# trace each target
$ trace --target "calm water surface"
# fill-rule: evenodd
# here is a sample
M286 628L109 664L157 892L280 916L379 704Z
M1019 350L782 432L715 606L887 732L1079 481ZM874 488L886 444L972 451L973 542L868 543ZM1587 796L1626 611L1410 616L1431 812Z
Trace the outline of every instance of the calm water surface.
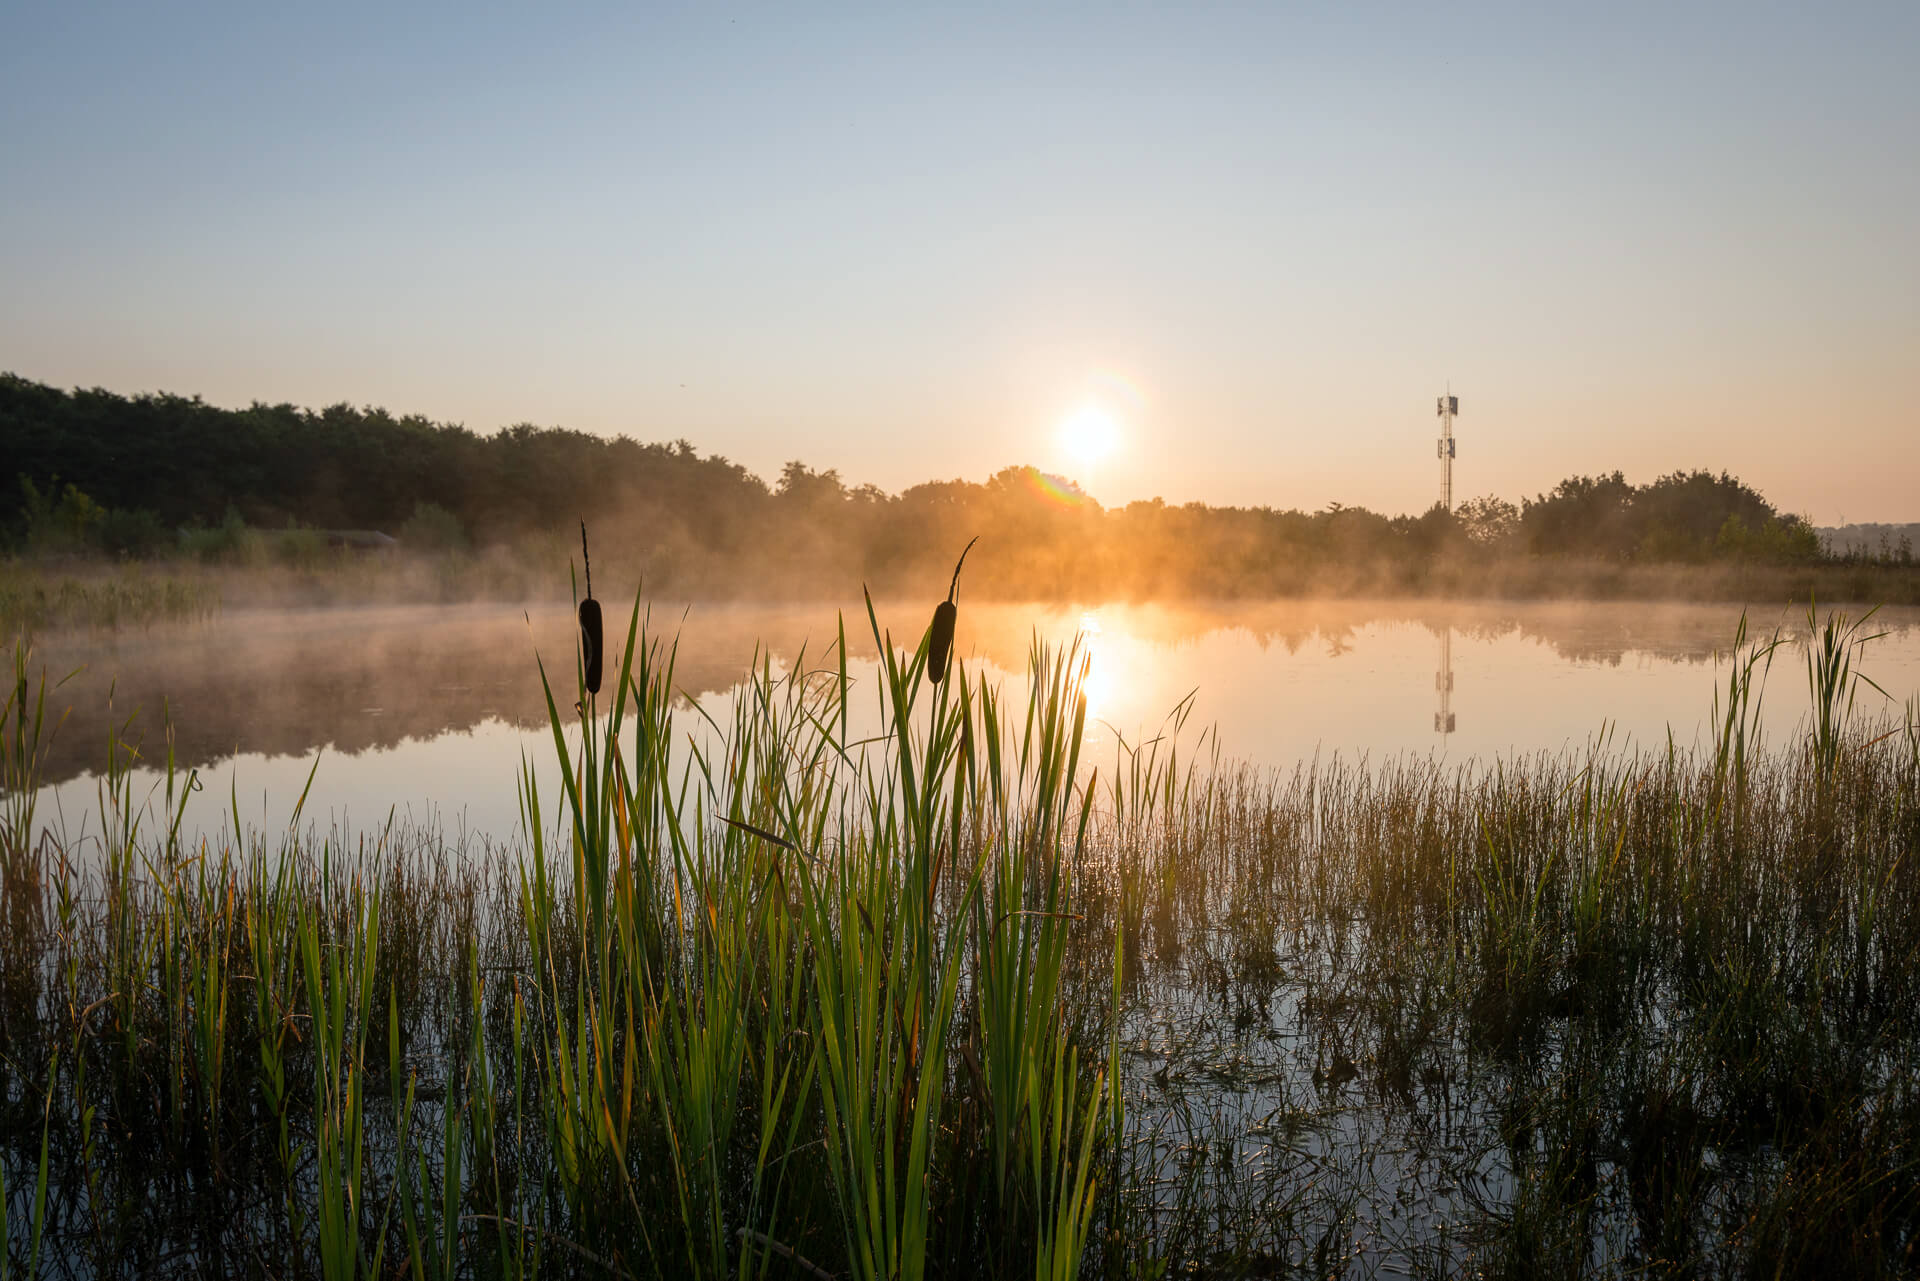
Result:
M1389 601L1218 606L962 607L958 645L970 666L1018 697L1033 637L1086 647L1091 757L1097 764L1162 727L1169 711L1193 694L1186 741L1211 726L1222 753L1285 772L1311 757L1434 757L1454 763L1581 748L1604 732L1618 745L1692 745L1702 733L1740 615L1738 607L1445 605ZM564 606L231 614L210 625L42 639L38 655L56 675L81 667L49 700L68 714L50 753L40 816L85 853L99 826L99 769L112 730L202 777L185 825L210 832L231 824L280 828L313 774L304 818L322 829L377 833L392 813L456 839L512 840L521 826L516 791L523 759L533 763L549 798L558 786L536 653L572 688L572 613ZM1312 934L1273 929L1270 972L1243 969L1229 902L1171 950L1163 940L1123 1013L1120 1042L1128 1127L1171 1192L1196 1152L1213 1153L1247 1198L1267 1197L1311 1231L1342 1221L1360 1246L1348 1274L1415 1275L1450 1228L1512 1205L1521 1182L1501 1137L1514 1086L1500 1058L1434 1051L1460 1072L1421 1079L1402 1107L1372 1087L1321 1076L1327 1045L1343 1046L1356 1013L1307 1016L1306 993L1342 987ZM656 629L679 636L680 732L701 736L705 713L724 725L759 642L776 670L832 662L833 611L701 606L654 613ZM1879 716L1920 695L1920 610L1880 615L1859 666L1890 695L1862 689L1861 711ZM1807 713L1803 616L1758 618L1758 632L1787 627L1763 696L1771 733L1786 736ZM1589 1248L1595 1263L1633 1259L1636 1219L1623 1182L1602 1167ZM848 618L850 670L872 687L876 648L863 616ZM881 608L882 626L917 641L928 612L920 605ZM151 763L134 776L135 798L152 794L162 776Z
M1692 745L1703 731L1741 612L1739 606L1507 604L1337 601L1215 605L962 606L957 646L972 668L1019 694L1032 637L1087 647L1091 759L1110 761L1118 743L1157 733L1176 704L1194 694L1186 740L1211 726L1225 755L1285 770L1308 758L1434 754L1461 761L1578 747L1607 730L1617 743ZM552 750L536 654L570 691L573 679L571 611L564 605L229 613L211 624L41 637L35 654L54 680L74 672L48 699L65 717L48 757L38 819L73 838L98 829L99 785L111 727L139 747L145 765L133 775L135 798L157 793L169 744L178 767L198 770L202 790L189 801L187 827L218 830L236 804L243 825L284 826L318 761L304 820L364 832L396 817L436 823L448 834L510 840L521 826L516 788L523 757L551 775ZM680 636L676 684L686 695L682 731L703 733L695 703L723 724L758 645L777 671L824 662L837 627L833 608L706 605L653 609L654 633ZM1881 611L1859 665L1892 699L1863 687L1858 707L1875 715L1920 695L1920 610ZM1793 642L1776 653L1764 696L1771 733L1786 735L1808 710L1804 613L1749 614L1750 631L1783 630ZM847 613L851 673L872 682L876 648L863 611ZM917 641L929 611L905 604L880 606L882 628Z

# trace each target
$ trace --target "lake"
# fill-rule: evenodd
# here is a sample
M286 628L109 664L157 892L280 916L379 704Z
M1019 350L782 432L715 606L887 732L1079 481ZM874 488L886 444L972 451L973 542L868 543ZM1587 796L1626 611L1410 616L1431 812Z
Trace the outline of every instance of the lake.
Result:
M1709 771L1540 762L1608 737L1615 750L1702 740L1742 615L1729 606L1476 604L1376 601L1086 607L962 605L958 649L969 672L1005 686L1015 716L1033 640L1082 647L1089 723L1083 768L1105 768L1185 708L1183 743L1266 772L1232 771L1205 800L1101 833L1076 867L1058 1005L1071 1025L1099 1028L1112 993L1112 1077L1126 1106L1111 1207L1138 1250L1271 1266L1330 1248L1318 1275L1446 1275L1523 1248L1546 1222L1591 1273L1639 1269L1678 1223L1707 1251L1769 1251L1724 1223L1854 1224L1865 1220L1798 1210L1795 1188L1879 1197L1853 1169L1906 1171L1914 1120L1912 779L1902 739L1827 775L1763 770L1724 794ZM440 1100L474 1109L455 1010L493 1008L479 1026L497 1063L518 1052L528 934L508 862L432 858L435 834L472 852L516 839L522 762L533 766L552 817L559 790L539 660L572 689L574 630L567 605L230 613L208 624L42 637L38 656L63 682L48 701L66 719L49 746L39 820L64 834L82 872L98 845L99 774L111 734L143 746L129 793L139 802L161 788L166 754L203 781L185 812L188 830L282 829L312 777L302 824L363 835L398 826L427 849L382 935L411 998L407 1064L438 1134ZM676 732L705 747L731 719L743 675L757 659L784 673L838 667L832 609L701 605L655 610L650 635L678 636ZM1859 658L1858 714L1874 717L1920 704L1920 610L1878 614ZM1750 636L1783 631L1762 695L1768 732L1784 740L1808 712L1804 614L1750 619ZM122 954L112 911L82 912L87 964L215 939L151 910L132 914L147 941ZM149 871L231 909L268 882L208 880L187 858ZM1453 790L1425 769L1519 757L1528 765ZM878 650L863 614L848 621L849 675L872 686ZM466 1006L460 975L511 975L515 1003ZM928 611L920 603L879 606L883 630L918 639ZM77 998L44 1009L91 1011L114 1000L101 968ZM9 1182L24 1187L39 1129L16 1128ZM85 898L60 861L41 891L47 904ZM250 1082L260 1041L239 1038L229 1079ZM1067 920L1037 907L996 916L987 941L1009 920ZM308 843L293 863L307 877L333 850ZM1294 770L1312 759L1414 768ZM783 865L757 842L735 840L733 853ZM393 1143L389 1112L370 1149ZM188 1003L150 1001L163 1020Z
M1404 754L1458 761L1573 749L1608 731L1617 745L1691 745L1704 730L1742 611L1735 605L1454 603L1394 600L1068 606L962 603L956 649L970 669L1018 697L1033 637L1064 646L1078 637L1088 656L1088 760L1105 767L1120 745L1155 735L1181 700L1194 696L1183 739L1194 744L1210 726L1222 755L1285 771L1314 756L1379 759ZM570 693L556 699L571 717L573 624L565 603L228 613L209 623L39 637L34 660L50 672L49 706L67 715L47 754L38 820L75 839L98 829L99 783L111 725L143 755L131 781L136 799L159 794L169 742L177 767L197 769L203 789L189 802L187 827L211 832L231 822L281 828L313 776L302 821L364 832L392 815L457 836L510 841L521 825L516 788L523 757L550 774L553 751L536 655ZM698 604L652 608L652 635L679 636L675 684L686 694L681 730L707 739L706 716L725 724L736 684L758 654L778 671L826 662L837 629L834 607ZM1862 686L1857 708L1873 715L1920 695L1920 610L1881 610L1857 665L1884 693ZM1777 736L1806 715L1805 612L1749 613L1749 634L1785 633L1765 687L1765 722ZM854 603L846 615L850 674L871 681L877 651L863 608ZM881 603L877 616L893 638L917 641L929 612L923 604Z

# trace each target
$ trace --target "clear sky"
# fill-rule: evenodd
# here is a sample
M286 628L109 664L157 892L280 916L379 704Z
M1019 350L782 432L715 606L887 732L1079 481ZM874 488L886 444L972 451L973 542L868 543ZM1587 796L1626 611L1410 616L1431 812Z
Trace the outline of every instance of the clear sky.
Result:
M521 421L692 442L770 476L790 457L892 490L929 478L982 478L1015 461L1075 472L1099 498L1419 510L1438 498L1433 400L1450 382L1462 405L1456 494L1532 495L1572 472L1728 469L1817 523L1920 518L1920 4L1520 5L754 7L21 4L0 8L0 368L59 385L198 393L215 403L373 404L489 430ZM1115 421L1120 447L1097 467L1064 455L1058 425L1091 403Z

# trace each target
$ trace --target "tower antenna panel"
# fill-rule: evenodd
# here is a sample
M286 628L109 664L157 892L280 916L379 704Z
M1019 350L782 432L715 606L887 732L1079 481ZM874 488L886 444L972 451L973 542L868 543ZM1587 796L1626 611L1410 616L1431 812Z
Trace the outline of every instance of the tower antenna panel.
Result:
M1458 412L1458 398L1450 393L1437 398L1437 413L1441 423L1441 434L1438 441L1438 456L1441 463L1442 481L1441 506L1449 512L1453 510L1452 464L1457 452L1453 431L1453 418Z

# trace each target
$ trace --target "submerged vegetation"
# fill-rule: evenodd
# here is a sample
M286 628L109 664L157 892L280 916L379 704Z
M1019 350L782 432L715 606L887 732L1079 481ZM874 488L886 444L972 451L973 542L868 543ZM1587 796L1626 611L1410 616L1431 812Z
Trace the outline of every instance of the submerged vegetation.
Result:
M601 696L579 671L547 700L560 793L523 768L524 839L511 849L452 850L428 833L246 833L189 838L180 817L195 778L174 769L150 806L130 793L128 728L109 741L98 831L68 843L35 824L35 775L55 727L21 648L1 734L0 1275L1112 1277L1330 1275L1910 1275L1920 1257L1920 723L1856 715L1862 628L1833 618L1807 651L1816 715L1800 737L1769 743L1759 723L1775 642L1736 647L1706 748L1645 753L1598 739L1583 752L1454 767L1411 760L1261 773L1223 761L1174 714L1160 737L1085 760L1079 654L1034 648L1023 700L983 687L960 661L941 683L924 681L930 635L901 650L869 606L873 678L849 667L847 638L782 672L764 660L706 740L672 737L675 647L651 635L637 609ZM856 704L877 699L885 732L858 738Z

